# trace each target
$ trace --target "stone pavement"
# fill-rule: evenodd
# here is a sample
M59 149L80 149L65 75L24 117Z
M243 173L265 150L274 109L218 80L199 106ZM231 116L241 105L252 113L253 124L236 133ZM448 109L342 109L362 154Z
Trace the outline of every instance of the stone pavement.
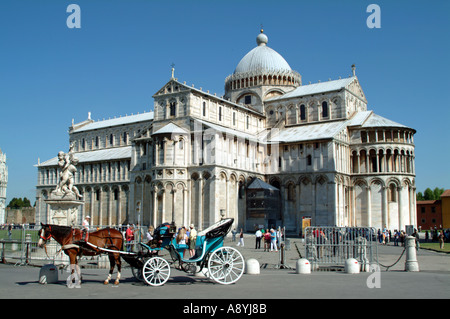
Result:
M227 237L224 244L233 247L237 249L241 252L245 259L254 258L258 260L262 268L273 269L277 269L280 264L280 256L279 252L264 252L263 243L261 243L261 249L255 249L255 236L248 233L244 235L244 247L237 246L237 241L233 243L231 239ZM392 242L388 245L377 245L378 257L379 265L390 266L396 263L395 266L388 268L381 266L381 271L404 271L405 267L406 252L397 263L397 261L405 248L401 246L394 246ZM450 271L450 254L440 253L424 249L420 249L417 253L418 264L421 271ZM290 249L285 251L285 257L284 264L292 269L296 269L296 262L300 256L296 248L296 244L302 257L306 256L305 246L301 238L295 237L288 237L290 244Z
M299 257L295 244L299 247L301 254L305 253L304 246L299 238L290 238L292 248L286 251L285 263L291 269L276 269L279 262L279 253L256 250L254 235L245 234L245 247L238 246L227 238L224 245L235 247L243 253L245 259L254 258L260 262L262 269L259 275L244 274L237 283L230 285L213 284L209 279L190 275L172 268L169 281L163 287L150 287L134 279L129 268L123 270L121 283L117 288L111 284L106 286L102 284L107 275L107 269L82 269L83 283L81 289L68 289L65 282L69 274L65 271L59 272L58 284L39 285L39 268L26 266L18 267L11 265L0 264L0 299L107 299L159 299L158 303L167 306L163 301L177 299L174 303L173 315L182 314L182 307L202 300L207 303L213 299L234 304L241 302L265 303L269 309L274 311L280 304L271 304L270 300L279 299L287 300L289 307L298 307L301 303L295 302L304 299L450 299L450 255L420 249L417 255L420 272L404 272L405 256L388 271L382 268L379 274L380 287L370 288L368 283L373 273L347 274L341 271L316 271L309 274L295 274L296 261ZM396 261L403 251L403 247L397 247L392 246L378 246L379 263L390 265Z

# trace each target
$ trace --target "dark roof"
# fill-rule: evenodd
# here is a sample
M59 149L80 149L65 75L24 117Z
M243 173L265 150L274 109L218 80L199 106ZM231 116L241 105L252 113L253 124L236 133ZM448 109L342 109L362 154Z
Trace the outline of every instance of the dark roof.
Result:
M280 190L275 187L266 183L260 179L258 178L256 178L248 187L248 189L266 189L276 191Z

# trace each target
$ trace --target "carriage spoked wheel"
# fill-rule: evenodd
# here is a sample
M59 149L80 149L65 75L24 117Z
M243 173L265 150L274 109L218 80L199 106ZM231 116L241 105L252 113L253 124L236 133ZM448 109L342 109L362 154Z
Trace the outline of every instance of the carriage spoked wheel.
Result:
M221 247L213 252L210 256L208 261L208 265L209 277L216 282L222 284L230 284L234 283L239 280L242 275L244 271L244 258L238 250L231 247Z
M146 261L142 269L142 275L145 281L148 285L155 286L160 286L166 283L170 276L170 266L168 262L164 259L160 257L152 257Z
M139 268L131 267L132 273L135 278L139 281L144 281L143 274L142 275L143 268Z

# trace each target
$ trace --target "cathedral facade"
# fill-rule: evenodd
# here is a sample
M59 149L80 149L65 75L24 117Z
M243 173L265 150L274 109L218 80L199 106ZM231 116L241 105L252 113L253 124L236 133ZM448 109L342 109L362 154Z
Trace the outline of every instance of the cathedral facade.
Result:
M6 163L6 154L3 153L0 148L0 224L5 224L6 222L6 195L8 179L8 169Z
M156 226L163 222L175 221L178 226L193 224L201 230L224 217L234 217L238 229L253 230L255 225L285 226L287 231L299 233L304 219L313 225L346 226L370 226L378 228L405 229L405 225L416 225L414 150L414 129L384 118L367 109L368 104L354 67L349 77L304 85L300 74L292 69L282 56L268 46L268 37L262 31L257 37L257 46L244 56L232 74L225 79L225 95L218 96L180 81L174 76L153 95L154 105L152 112L95 122L90 118L69 128L69 141L74 144L79 162L75 176L76 185L83 195L84 203L80 212L80 224L85 215L91 215L93 224L106 225L137 223ZM45 200L56 185L58 177L57 158L38 164L37 207L37 221L47 222L50 218Z

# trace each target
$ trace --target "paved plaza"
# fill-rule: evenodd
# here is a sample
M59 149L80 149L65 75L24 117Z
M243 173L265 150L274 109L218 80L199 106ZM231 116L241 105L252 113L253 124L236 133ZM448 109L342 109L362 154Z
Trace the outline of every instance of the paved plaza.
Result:
M279 252L264 252L263 248L256 250L254 235L247 234L245 238L245 247L238 246L228 238L224 244L238 248L246 260L253 258L257 259L262 267L259 275L244 274L237 283L230 285L215 284L206 278L197 277L172 268L170 280L163 287L151 287L135 280L129 267L123 269L121 284L116 288L112 284L105 286L101 283L106 278L108 269L82 269L84 283L80 289L70 289L65 285L69 273L60 269L57 284L39 285L39 267L0 264L0 298L29 299L39 298L50 299L58 298L69 299L75 298L92 299L139 299L143 298L172 299L185 299L183 303L193 299L216 299L237 301L241 299L263 300L274 299L357 299L361 298L366 299L423 299L450 298L450 255L421 249L417 254L420 272L405 272L405 255L392 267L387 271L383 266L379 275L379 288L369 288L367 282L375 273L348 274L342 271L317 271L310 274L297 274L295 270L296 262L299 258L296 245L302 255L306 251L300 238L290 238L290 249L286 251L285 269L279 269ZM379 263L385 266L395 264L403 250L403 246L383 246L379 245L378 250Z

